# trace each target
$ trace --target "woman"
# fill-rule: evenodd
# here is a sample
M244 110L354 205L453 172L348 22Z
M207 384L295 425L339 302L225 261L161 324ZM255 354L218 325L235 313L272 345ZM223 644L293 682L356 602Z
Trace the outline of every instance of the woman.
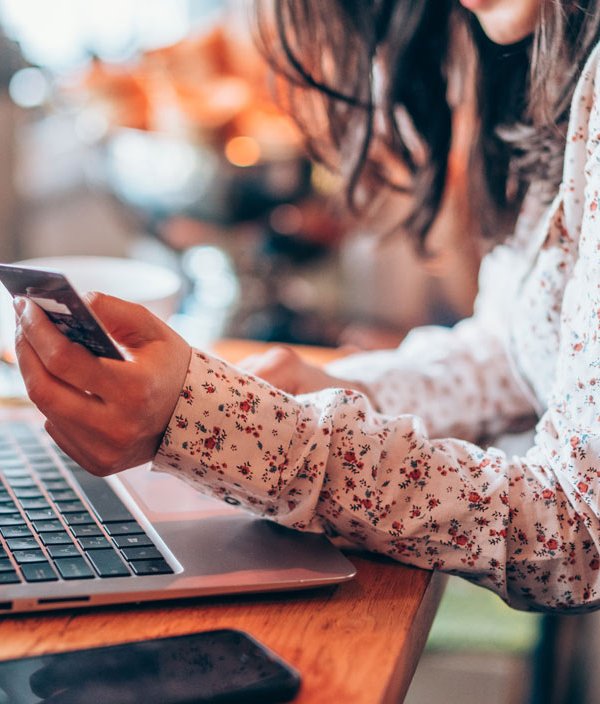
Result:
M432 328L415 331L397 351L352 356L321 372L302 363L289 353L278 351L253 365L272 385L195 350L141 308L97 294L91 301L96 312L129 356L126 363L97 358L60 335L31 301L17 300L19 361L30 396L46 416L48 432L66 452L94 474L108 474L153 458L155 469L171 473L218 497L234 497L253 510L297 529L340 533L354 542L407 563L462 575L522 608L567 609L595 606L600 598L600 424L597 386L600 382L600 161L600 48L600 12L593 1L487 0L408 2L298 3L288 0L279 4L279 42L292 74L326 93L331 148L346 152L350 137L355 158L349 186L359 207L364 191L361 182L386 179L382 160L372 154L393 150L410 174L416 210L404 225L423 241L440 201L450 140L446 77L461 69L450 38L472 35L480 74L479 113L481 128L471 167L484 232L521 206L514 236L494 248L483 263L476 314L451 330ZM537 416L535 444L520 458L475 444L477 439ZM381 120L372 105L371 67L380 65ZM311 63L311 47L324 58Z

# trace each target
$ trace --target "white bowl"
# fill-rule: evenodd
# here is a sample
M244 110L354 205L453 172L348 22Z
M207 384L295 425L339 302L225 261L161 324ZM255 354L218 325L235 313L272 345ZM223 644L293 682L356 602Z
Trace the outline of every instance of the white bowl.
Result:
M181 288L181 280L177 274L171 270L160 266L132 259L92 256L57 256L28 259L15 263L22 266L54 270L64 273L80 294L92 291L98 291L143 305L160 318L165 321L176 312Z
M171 270L160 266L132 259L91 256L57 256L51 257L33 258L16 262L17 265L58 271L64 274L81 295L91 291L98 291L143 305L165 322L176 312L181 289L181 280L177 274ZM15 321L11 298L5 288L0 285L0 351L6 360L14 358L14 343Z

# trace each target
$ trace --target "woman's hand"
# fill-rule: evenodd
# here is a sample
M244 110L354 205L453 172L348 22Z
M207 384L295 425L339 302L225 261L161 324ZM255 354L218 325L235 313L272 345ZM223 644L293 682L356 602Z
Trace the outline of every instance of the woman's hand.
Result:
M263 379L274 386L287 393L294 395L315 392L327 388L339 388L352 389L368 395L367 389L358 382L338 378L328 374L322 369L303 360L299 354L290 347L278 346L270 349L263 354L253 355L240 362L239 366L246 371Z
M27 299L21 298L14 303L17 316L16 349L20 367L30 399L46 417L46 430L66 453L91 473L104 476L146 462L154 456L175 406L187 372L191 351L189 345L178 335L142 306L129 303L107 295L95 293L87 297L87 302L125 354L125 361L97 357L82 346L71 341L54 326L39 307Z

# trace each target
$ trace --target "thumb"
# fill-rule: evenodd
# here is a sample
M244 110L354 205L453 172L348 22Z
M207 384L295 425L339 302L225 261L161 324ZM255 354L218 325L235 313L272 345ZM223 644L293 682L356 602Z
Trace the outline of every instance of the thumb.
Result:
M94 291L85 295L84 299L110 335L118 342L127 347L138 347L161 336L161 322L149 311L142 305L132 303L110 295Z

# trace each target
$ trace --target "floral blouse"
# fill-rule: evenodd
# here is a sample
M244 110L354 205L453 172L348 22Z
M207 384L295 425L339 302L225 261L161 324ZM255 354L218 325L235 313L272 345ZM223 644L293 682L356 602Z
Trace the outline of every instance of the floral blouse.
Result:
M204 352L193 351L188 376L153 467L178 476L207 493L239 502L252 511L297 529L341 535L364 547L412 565L457 574L493 590L516 607L565 609L598 605L600 593L600 48L596 48L585 68L573 98L562 186L550 208L533 219L524 211L512 238L483 259L475 314L452 329L430 327L414 330L397 350L353 355L329 366L333 375L366 383L371 400L359 392L336 387L294 398ZM531 449L519 456L474 443L507 429L524 416L538 417Z

